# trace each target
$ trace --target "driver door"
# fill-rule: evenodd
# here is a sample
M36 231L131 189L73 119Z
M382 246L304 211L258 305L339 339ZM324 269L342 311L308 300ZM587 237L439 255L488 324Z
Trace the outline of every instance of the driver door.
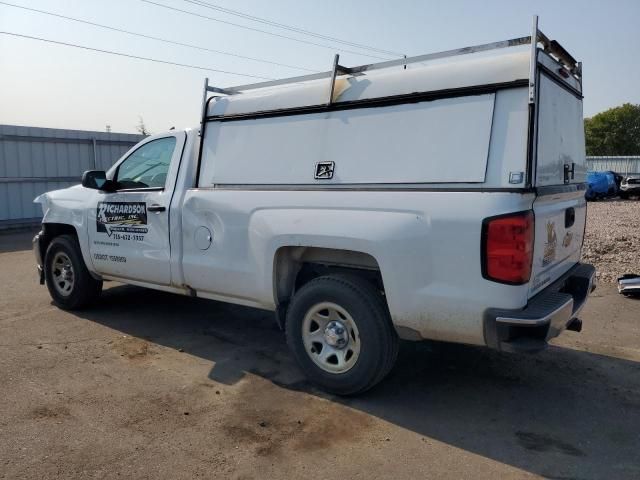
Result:
M186 135L183 131L172 135L165 135L148 139L108 171L107 177L115 182L116 192L97 191L88 211L88 227L91 257L95 270L105 275L163 285L171 285L170 263L169 207L175 184L181 155Z

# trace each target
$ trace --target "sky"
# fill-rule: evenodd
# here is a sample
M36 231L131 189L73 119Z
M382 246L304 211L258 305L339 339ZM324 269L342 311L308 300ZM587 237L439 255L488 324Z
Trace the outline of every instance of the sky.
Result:
M584 112L586 117L627 102L640 104L640 0L581 1L541 0L533 1L411 0L376 1L372 0L204 0L210 4L363 45L410 56L529 35L533 14L540 15L540 30L559 42L583 64ZM334 53L340 53L340 64L350 66L381 61L366 54L391 59L390 55L304 35L179 0L103 0L0 0L0 31L40 37L105 50L269 78L285 78L310 72L292 67L323 71L331 69ZM152 133L198 125L204 77L209 77L211 83L222 87L257 82L253 78L149 62L0 34L0 123L44 127L104 131L108 124L114 132L134 133L141 117ZM288 65L280 66L155 41L12 7L5 3L24 6L170 40ZM324 46L308 44L170 10L157 5L161 4Z

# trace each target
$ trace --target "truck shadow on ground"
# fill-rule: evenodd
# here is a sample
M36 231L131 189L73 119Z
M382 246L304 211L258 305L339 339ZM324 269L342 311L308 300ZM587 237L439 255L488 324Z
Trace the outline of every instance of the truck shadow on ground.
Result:
M129 286L115 286L105 291L98 308L78 313L82 317L124 333L215 362L209 377L220 383L233 384L248 374L261 376L284 388L306 392L372 415L431 439L537 474L555 478L640 478L640 363L618 358L555 346L535 356L508 355L477 347L432 343L403 343L396 367L383 383L360 397L345 399L324 394L305 381L289 354L283 334L276 328L272 313L199 299L195 299Z

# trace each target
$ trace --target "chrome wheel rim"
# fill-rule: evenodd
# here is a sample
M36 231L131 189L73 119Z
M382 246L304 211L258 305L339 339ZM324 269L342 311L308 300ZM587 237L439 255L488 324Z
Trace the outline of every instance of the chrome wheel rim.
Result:
M322 302L311 307L305 316L302 327L302 336L305 349L312 361L323 370L335 374L345 373L355 365L360 354L361 342L357 325L349 313L339 305L329 302Z
M70 295L73 290L75 279L74 271L72 263L67 254L63 252L59 252L55 254L51 267L53 283L54 287L59 294L66 297Z

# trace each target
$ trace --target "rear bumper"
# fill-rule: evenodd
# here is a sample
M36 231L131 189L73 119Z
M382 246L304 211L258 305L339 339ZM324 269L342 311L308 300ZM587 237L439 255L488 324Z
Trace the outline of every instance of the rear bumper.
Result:
M618 292L624 295L635 295L640 294L640 275L628 274L618 278Z
M560 278L530 300L525 308L516 310L498 309L489 309L485 312L484 325L485 342L488 346L502 351L523 352L534 352L546 348L549 340L557 336L565 329L580 330L581 324L578 315L585 304L588 296L595 288L595 269L592 265L579 263Z
M630 185L621 185L619 189L620 192L623 193L627 194L636 195L640 194L640 184L632 184Z

